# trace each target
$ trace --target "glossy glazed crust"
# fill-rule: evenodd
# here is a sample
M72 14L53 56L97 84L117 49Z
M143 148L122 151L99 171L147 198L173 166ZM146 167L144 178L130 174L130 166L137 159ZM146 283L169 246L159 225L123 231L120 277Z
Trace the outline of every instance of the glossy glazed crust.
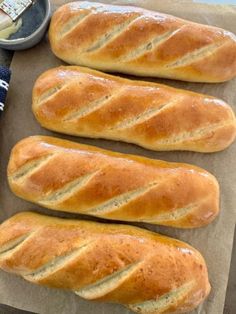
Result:
M212 97L169 87L164 85L147 82L129 80L81 67L61 67L51 69L40 76L36 82L33 91L33 111L40 124L49 129L64 133L87 137L113 139L137 144L143 147L154 150L186 150L202 152L213 152L225 149L234 141L236 133L236 120L232 109L222 100Z
M22 140L13 148L8 167L8 177L10 186L13 192L20 197L48 208L63 211L86 214L109 219L128 221L139 221L184 228L200 227L209 223L217 216L219 209L219 188L216 180L212 175L200 168L190 165L178 163L171 163L107 151L91 146L83 145L51 137L34 136Z
M236 76L236 36L228 31L215 27L199 24L184 20L168 15L129 6L119 6L97 3L78 1L61 6L53 15L50 27L49 36L52 49L56 56L68 63L86 66L106 71L128 73L136 75L160 77L199 82L220 82L228 80Z
M98 223L49 217L28 212L15 215L0 226L0 268L6 271L15 273L34 283L57 288L70 289L86 299L119 303L129 307L137 313L155 314L162 313L182 313L189 312L205 299L210 290L206 265L204 260L200 253L185 243L134 227L121 225L103 224ZM148 301L153 300L151 308Z

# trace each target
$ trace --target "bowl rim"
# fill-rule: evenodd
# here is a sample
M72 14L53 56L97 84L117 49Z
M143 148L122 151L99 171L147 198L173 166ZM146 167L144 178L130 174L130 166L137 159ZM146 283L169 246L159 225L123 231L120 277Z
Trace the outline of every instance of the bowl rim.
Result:
M7 47L8 45L9 47L11 46L23 44L28 42L29 41L30 41L43 31L44 29L51 17L51 7L50 0L44 0L46 6L46 10L44 19L38 29L37 29L30 35L24 38L12 39L13 40L5 39L0 39L0 45L3 46L3 45Z

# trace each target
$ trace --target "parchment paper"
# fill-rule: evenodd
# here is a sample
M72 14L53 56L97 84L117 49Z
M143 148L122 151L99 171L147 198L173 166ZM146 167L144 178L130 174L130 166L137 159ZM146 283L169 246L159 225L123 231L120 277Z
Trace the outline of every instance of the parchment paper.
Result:
M133 145L103 140L91 140L60 135L43 129L36 122L31 111L31 93L33 84L38 75L47 69L62 63L52 55L46 38L37 46L29 50L16 53L11 66L13 73L6 110L0 119L0 220L2 221L18 211L35 210L53 215L64 216L55 212L46 210L17 198L9 190L6 177L6 169L10 150L17 141L30 135L43 134L67 138L79 142L86 143L121 152L137 154L149 157L171 161L192 163L206 169L211 172L218 178L221 188L221 213L218 219L207 227L194 230L180 230L162 227L156 227L146 224L138 225L186 241L201 251L207 261L212 288L212 292L206 302L193 313L206 314L222 314L225 298L231 254L235 220L236 188L236 172L235 168L236 144L223 152L212 154L204 154L185 152L152 152ZM71 292L53 289L49 289L31 284L14 275L0 272L0 302L37 313L57 314L90 314L94 313L101 314L126 314L130 312L123 307L118 305L83 301ZM134 4L151 9L173 14L199 22L220 26L234 32L236 31L236 7L230 6L225 7L197 4L193 4L189 1L164 1L146 0L120 1L104 1L102 2L121 4ZM187 83L164 80L155 80L174 86L209 94L222 98L236 109L235 97L236 91L236 80L221 84L201 84ZM53 2L54 7L67 1L57 0Z

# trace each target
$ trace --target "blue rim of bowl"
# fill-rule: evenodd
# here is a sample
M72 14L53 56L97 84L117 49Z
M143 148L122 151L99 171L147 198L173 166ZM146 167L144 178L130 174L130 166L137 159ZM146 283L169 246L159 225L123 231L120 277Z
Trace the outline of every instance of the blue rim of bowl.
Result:
M30 35L26 37L22 38L15 39L11 40L7 39L0 39L0 44L6 46L19 45L27 42L30 41L39 34L40 34L48 23L51 17L51 7L50 0L46 0L45 2L46 6L46 12L45 17L42 23L38 29Z

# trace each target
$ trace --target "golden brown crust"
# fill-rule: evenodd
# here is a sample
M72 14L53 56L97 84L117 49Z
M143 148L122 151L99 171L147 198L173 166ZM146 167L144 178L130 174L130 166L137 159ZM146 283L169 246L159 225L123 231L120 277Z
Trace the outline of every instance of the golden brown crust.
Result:
M69 289L86 299L119 303L129 307L138 313L151 314L189 312L201 303L206 297L210 290L206 265L204 260L200 253L185 243L134 227L121 225L104 224L74 220L68 220L44 216L34 213L26 212L15 215L0 226L0 269L20 275L31 282L51 287Z
M223 101L213 97L173 88L164 85L147 82L129 80L81 67L68 67L53 68L40 76L36 82L33 91L33 112L41 125L52 130L64 133L87 137L102 138L117 140L134 143L149 149L158 150L189 150L203 152L213 152L225 149L232 143L236 135L236 120L232 109Z
M77 64L107 71L113 71L145 76L156 76L189 81L204 82L220 82L228 80L236 76L236 39L235 35L225 30L184 20L168 15L129 6L119 6L90 2L77 1L62 6L53 15L50 27L49 36L52 50L58 57L71 64Z
M217 216L219 209L219 188L216 179L210 174L204 170L194 166L180 163L171 163L134 156L116 153L89 146L49 137L39 136L34 136L22 140L13 148L8 167L8 177L10 186L13 192L20 197L51 209L86 214L114 220L133 221L143 221L151 223L186 228L198 227L209 223Z

